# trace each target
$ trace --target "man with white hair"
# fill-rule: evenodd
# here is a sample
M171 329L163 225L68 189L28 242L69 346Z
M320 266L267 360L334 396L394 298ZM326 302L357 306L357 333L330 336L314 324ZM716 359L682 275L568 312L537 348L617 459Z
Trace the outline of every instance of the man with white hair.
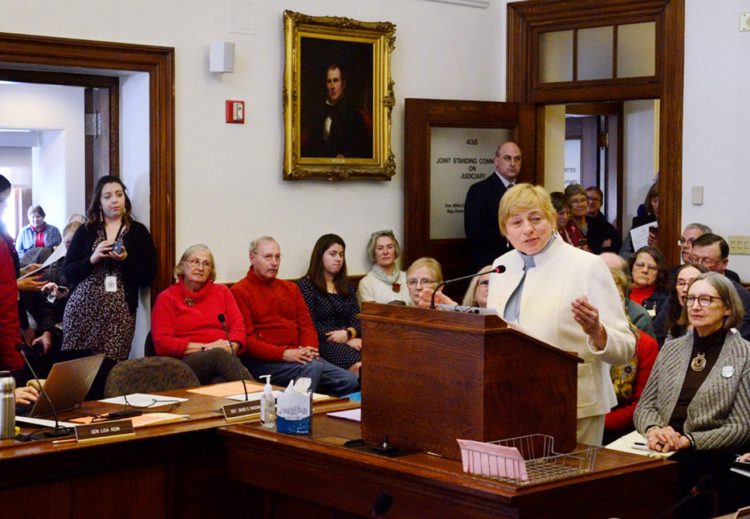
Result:
M246 277L234 284L231 289L244 320L246 329L246 351L243 362L256 380L262 375L271 375L271 384L286 386L289 381L308 376L312 382L310 390L337 396L347 395L359 389L358 375L320 359L318 352L318 337L306 304L296 284L277 278L281 260L280 246L271 236L264 236L251 242L249 257L251 265Z

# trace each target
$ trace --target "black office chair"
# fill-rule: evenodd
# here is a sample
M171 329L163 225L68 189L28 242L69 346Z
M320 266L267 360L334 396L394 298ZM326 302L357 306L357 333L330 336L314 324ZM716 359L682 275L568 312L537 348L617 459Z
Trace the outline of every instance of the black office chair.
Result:
M145 340L144 347L144 357L153 357L157 355L155 351L155 346L152 335L151 331L149 331Z
M190 388L200 386L200 382L192 369L178 359L167 357L144 357L120 362L112 368L106 380L103 397L107 398L135 393L147 393Z

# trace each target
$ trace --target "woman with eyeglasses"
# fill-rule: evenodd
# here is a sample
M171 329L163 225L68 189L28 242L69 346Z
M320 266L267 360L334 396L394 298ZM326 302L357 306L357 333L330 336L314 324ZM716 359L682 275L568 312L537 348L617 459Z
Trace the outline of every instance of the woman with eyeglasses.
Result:
M247 370L233 358L233 349L238 355L242 352L245 339L245 328L242 316L231 292L225 285L214 283L216 275L214 258L209 248L201 243L187 248L174 270L176 282L158 295L152 314L152 337L157 355L179 358L193 370L203 385L252 378Z
M715 476L721 499L722 482L728 472L728 465L734 458L734 450L750 443L750 343L744 340L734 328L742 320L744 308L731 282L720 274L709 272L697 276L689 285L681 320L683 324L690 324L692 331L681 337L666 343L659 354L635 413L636 429L646 437L648 448L660 452L677 452L671 459L680 462L678 495L686 495L699 479L708 475Z
M656 340L660 348L667 341L683 336L687 331L687 325L680 323L680 317L683 311L688 287L692 280L709 270L701 265L688 263L680 266L675 270L675 280L674 285L670 290L669 298L661 307L652 322Z
M440 264L437 260L427 257L423 257L414 261L407 271L406 276L407 284L411 300L409 304L418 306L420 299L419 295L425 288L433 290L443 281L442 269Z
M669 295L669 273L664 256L656 247L646 246L639 249L629 261L633 283L629 296L631 300L645 308L653 318L663 306Z
M560 192L551 192L550 196L553 206L557 213L557 232L564 241L576 247L580 244L586 244L586 238L580 229L571 219L571 207L564 193Z
M400 269L397 261L400 255L400 247L392 230L382 230L372 233L367 248L368 257L374 264L370 272L361 279L358 286L357 297L360 303L367 302L373 302L387 304L409 304L411 300L406 284L406 274Z
M308 308L318 336L318 352L323 359L337 366L357 373L360 366L362 342L361 337L361 325L357 316L359 309L354 288L348 280L345 255L345 243L339 235L327 234L320 237L314 246L306 275L297 281L298 286Z
M128 358L135 330L135 322L140 288L147 287L154 278L156 267L156 254L151 235L144 225L134 220L132 213L132 205L125 186L119 177L105 176L98 180L86 214L87 221L74 233L61 274L67 281L71 292L63 316L63 339L60 352L63 358L105 353L106 357L88 396L94 397L103 390L106 375L116 362Z
M462 305L467 306L485 308L487 305L488 290L491 276L490 271L493 270L492 265L488 265L480 269L478 273L486 273L483 275L472 278L462 301Z

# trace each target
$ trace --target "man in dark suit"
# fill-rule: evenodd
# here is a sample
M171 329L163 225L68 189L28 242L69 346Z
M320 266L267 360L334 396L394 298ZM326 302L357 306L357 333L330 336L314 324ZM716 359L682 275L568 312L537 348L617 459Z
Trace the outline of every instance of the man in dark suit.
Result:
M307 157L366 158L373 156L372 139L363 116L349 101L345 94L347 85L346 75L339 64L333 63L326 70L326 99L314 112L303 108L302 156Z
M485 179L472 185L467 193L464 209L464 228L471 252L471 268L474 273L486 265L491 265L493 261L511 248L507 241L500 233L498 221L498 211L501 198L508 188L515 184L516 179L521 172L521 149L513 142L509 141L499 145L496 150L494 160L495 171Z

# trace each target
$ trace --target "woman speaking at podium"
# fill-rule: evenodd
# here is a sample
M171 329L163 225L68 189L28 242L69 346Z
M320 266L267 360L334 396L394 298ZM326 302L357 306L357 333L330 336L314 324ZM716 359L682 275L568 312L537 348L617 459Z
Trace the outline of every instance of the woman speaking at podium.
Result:
M633 355L636 340L629 329L618 292L607 266L599 257L565 243L555 232L557 216L547 192L542 187L519 183L502 197L499 212L499 228L515 249L496 259L492 267L504 265L505 274L491 276L487 307L496 308L505 321L517 323L531 334L568 351L575 352L584 362L578 366L577 439L580 443L601 444L605 415L617 402L609 374L609 365L626 363Z
M578 366L577 441L588 444L601 444L606 413L617 404L609 373L610 364L625 364L634 354L635 339L628 326L618 291L606 265L599 257L568 244L555 233L557 215L547 192L541 187L521 183L509 190L502 198L499 210L499 229L515 248L494 261L493 267L505 266L504 274L491 274L487 302L487 308L495 308L505 321L516 323L528 333L567 351L575 352L584 362ZM422 301L428 300L433 291L423 291ZM450 302L444 295L438 294L437 302Z

